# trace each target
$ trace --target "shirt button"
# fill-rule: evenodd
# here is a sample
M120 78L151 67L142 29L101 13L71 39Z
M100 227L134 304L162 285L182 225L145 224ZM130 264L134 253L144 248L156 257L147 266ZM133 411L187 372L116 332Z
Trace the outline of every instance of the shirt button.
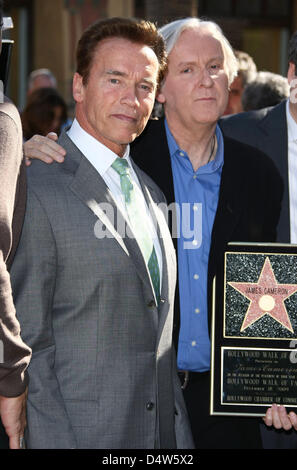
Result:
M148 411L152 411L154 407L154 403L153 402L149 402L146 404L146 408Z
M192 341L191 344L193 347L196 346L196 341Z
M194 276L193 276L195 280L198 280L199 279L199 275L198 274L194 274Z
M197 175L195 173L193 176L193 179L196 179L197 177Z
M196 205L194 205L193 208L194 211L197 211L198 210L198 206Z
M184 155L184 153L180 151L179 154L179 155L183 157Z
M200 313L200 309L198 308L196 308L195 311L196 314Z

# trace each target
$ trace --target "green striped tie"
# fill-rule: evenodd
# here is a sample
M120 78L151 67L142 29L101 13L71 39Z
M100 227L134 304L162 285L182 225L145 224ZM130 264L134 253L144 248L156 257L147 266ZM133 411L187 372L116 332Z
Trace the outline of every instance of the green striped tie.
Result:
M125 198L125 203L127 212L131 227L144 258L149 271L155 294L158 304L160 299L160 275L159 266L152 238L147 228L147 222L145 219L145 215L141 206L138 202L136 192L133 186L130 175L128 163L126 159L118 157L111 166L120 176L120 180L122 192Z

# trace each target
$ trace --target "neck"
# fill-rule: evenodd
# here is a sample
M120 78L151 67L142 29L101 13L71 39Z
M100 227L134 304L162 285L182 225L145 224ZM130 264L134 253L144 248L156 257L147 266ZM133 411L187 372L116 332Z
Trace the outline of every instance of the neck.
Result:
M201 166L205 165L210 161L214 159L217 151L217 145L215 135L216 123L201 125L198 126L194 129L184 128L186 127L181 128L178 124L166 116L167 121L170 131L172 134L179 147L186 152L192 164L194 171L197 171Z

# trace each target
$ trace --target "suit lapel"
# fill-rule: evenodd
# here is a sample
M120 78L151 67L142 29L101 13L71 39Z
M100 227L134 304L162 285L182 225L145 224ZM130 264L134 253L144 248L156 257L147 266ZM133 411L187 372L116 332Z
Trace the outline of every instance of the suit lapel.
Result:
M150 278L141 252L135 239L125 235L127 232L127 223L125 218L112 195L104 180L92 165L73 143L66 134L63 134L58 142L64 147L67 152L68 156L65 161L64 167L74 173L74 177L69 186L69 188L95 215L106 227L123 250L130 258L134 264L139 276L143 282L152 288Z
M288 163L288 138L286 112L286 101L283 102L269 110L264 118L259 122L260 138L259 147L272 158L284 182L284 190L283 201L277 231L278 232L277 241L282 242L290 242L290 221L289 198L289 186Z
M287 130L286 107L286 101L283 102L269 110L262 120L260 120L258 125L260 130L261 142L260 148L272 158L282 177L288 179L288 137ZM277 136L277 138L271 138L271 136Z

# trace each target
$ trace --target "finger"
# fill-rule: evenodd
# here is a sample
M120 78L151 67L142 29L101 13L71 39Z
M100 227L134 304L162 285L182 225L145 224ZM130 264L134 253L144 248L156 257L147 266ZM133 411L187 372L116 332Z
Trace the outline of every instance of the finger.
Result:
M292 428L292 424L290 420L285 407L283 406L279 406L278 409L278 415L281 423L281 427L285 430L287 431L291 429Z
M40 159L48 163L54 160L60 162L64 161L64 156L66 155L66 151L59 145L51 139L43 136L35 135L31 139L24 143L24 153L25 157L30 158L35 158Z
M17 434L12 436L9 438L9 445L10 449L20 449L20 436L21 435Z
M296 413L292 412L290 412L288 416L289 416L290 421L295 430L297 431L297 417Z
M56 141L58 138L57 134L53 133L49 133L46 137L40 136L38 137L41 137L41 149L47 150L45 149L50 148L53 152L58 153L64 156L66 155L66 151L63 147L56 143Z
M263 417L263 419L264 423L268 426L272 426L272 410L270 407L266 412L265 417Z
M282 427L281 418L280 420L279 412L279 408L277 405L273 404L272 407L272 420L273 426L277 429L281 429Z
M31 165L32 162L30 158L26 157L25 158L25 164L27 167Z
M51 140L56 141L58 140L58 136L55 132L51 132L49 133L48 133L46 137L50 138Z

